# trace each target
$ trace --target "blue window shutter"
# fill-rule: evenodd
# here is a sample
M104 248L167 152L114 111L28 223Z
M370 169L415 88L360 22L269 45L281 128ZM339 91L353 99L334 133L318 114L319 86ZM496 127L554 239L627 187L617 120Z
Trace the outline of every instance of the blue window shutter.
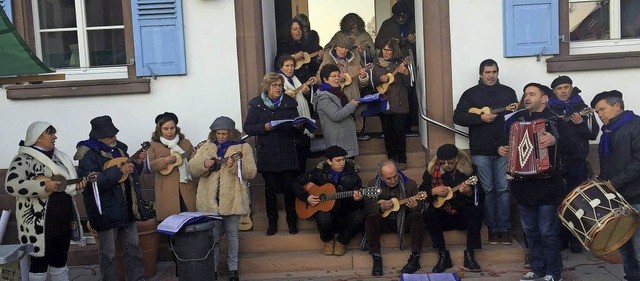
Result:
M13 22L11 0L0 0L0 5L4 11L11 22Z
M136 75L141 76L182 75L186 74L186 63L181 0L131 0L132 10L135 55Z
M503 7L504 53L505 57L511 57L545 55L559 54L559 7L558 0L504 0Z

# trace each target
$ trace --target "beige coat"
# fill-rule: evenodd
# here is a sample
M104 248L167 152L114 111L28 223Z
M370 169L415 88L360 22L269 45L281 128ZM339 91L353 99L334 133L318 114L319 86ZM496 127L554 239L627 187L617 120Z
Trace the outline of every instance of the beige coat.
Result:
M244 215L250 213L250 201L247 184L249 180L254 178L257 172L256 164L252 148L249 144L245 143L231 146L226 150L225 158L238 151L242 151L243 156L242 161L242 174L243 182L241 185L237 171L237 164L230 167L223 163L220 170L212 173L207 177L201 177L198 183L196 201L196 210L204 212L215 212L221 215ZM189 163L189 171L191 175L199 177L207 170L204 166L204 162L209 159L216 157L217 147L213 142L205 142L198 150L195 156Z
M180 208L179 195L180 193L187 207L188 211L196 211L196 191L195 184L191 181L187 183L180 183L180 174L177 167L173 168L170 174L165 176L158 172L165 168L164 161L160 158L170 156L170 149L160 142L153 141L148 152L150 162L151 170L155 175L155 189L156 211L157 220L161 221L171 215L180 213ZM185 152L192 151L193 147L191 143L188 139L181 139L178 144Z

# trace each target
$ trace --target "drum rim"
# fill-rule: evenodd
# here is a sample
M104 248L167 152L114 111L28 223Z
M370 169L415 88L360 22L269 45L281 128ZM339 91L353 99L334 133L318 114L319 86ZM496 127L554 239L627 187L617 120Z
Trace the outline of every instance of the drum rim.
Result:
M599 256L606 255L618 249L632 237L640 224L640 214L636 212L629 214L632 218L632 225L622 237L618 242L614 243L607 247L603 249L599 250L595 250L590 246L596 241L598 237L606 227L606 224L626 217L628 216L615 216L609 217L602 222L606 222L604 227L598 230L593 234L593 238L590 239L589 247L595 256Z

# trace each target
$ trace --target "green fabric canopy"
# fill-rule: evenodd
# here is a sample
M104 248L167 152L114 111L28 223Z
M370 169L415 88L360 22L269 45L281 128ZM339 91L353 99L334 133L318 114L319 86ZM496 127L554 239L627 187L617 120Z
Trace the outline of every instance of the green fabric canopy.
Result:
M5 76L30 75L35 74L55 72L48 67L34 54L6 15L3 9L0 8L0 77Z

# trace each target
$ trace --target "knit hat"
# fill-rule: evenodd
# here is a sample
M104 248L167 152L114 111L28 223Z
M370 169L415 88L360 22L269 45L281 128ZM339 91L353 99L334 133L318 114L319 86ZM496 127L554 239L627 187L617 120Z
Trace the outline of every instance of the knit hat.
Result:
M178 118L174 113L168 112L164 112L156 117L155 120L155 124L159 124L161 121L163 124L169 121L174 121L175 125L179 124L178 123Z
M410 14L411 11L410 8L406 2L400 1L401 2L396 2L392 7L392 14L397 16L401 15L405 15Z
M438 148L436 155L439 160L450 160L455 158L458 154L458 148L453 144L444 144Z
M600 100L612 97L616 97L617 98L622 99L623 96L621 92L617 90L611 90L613 91L608 91L602 92L596 95L593 99L590 104L592 108L595 108L596 105Z
M35 144L41 135L45 132L48 127L52 126L52 125L46 122L42 121L36 121L29 125L26 134L23 145L26 146L31 146Z
M336 145L332 145L334 146L331 146L326 149L325 156L330 160L334 158L335 157L345 156L348 155L347 151L341 147Z
M346 35L341 32L339 32L334 35L330 44L331 47L334 48L338 46L350 49L355 45L354 39Z
M210 128L211 131L222 130L231 130L235 129L235 122L230 118L225 116L221 116L221 117L216 118L211 125Z
M119 131L114 125L110 116L105 115L101 116L95 118L90 121L92 127L90 132L89 137L93 139L100 139L112 137L116 135Z
M558 86L564 84L568 84L572 85L573 83L573 82L570 77L566 76L567 75L562 75L553 80L551 84L551 88L554 89Z

